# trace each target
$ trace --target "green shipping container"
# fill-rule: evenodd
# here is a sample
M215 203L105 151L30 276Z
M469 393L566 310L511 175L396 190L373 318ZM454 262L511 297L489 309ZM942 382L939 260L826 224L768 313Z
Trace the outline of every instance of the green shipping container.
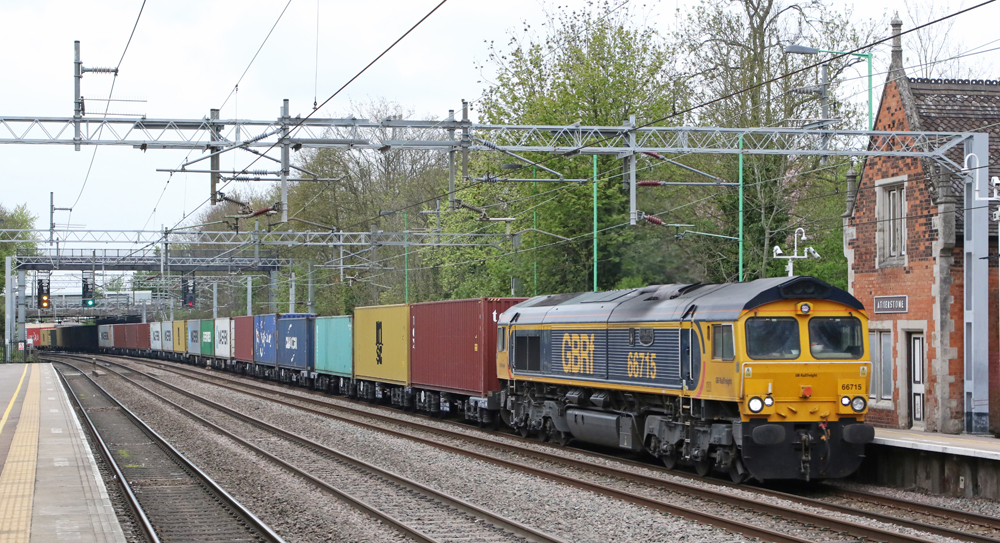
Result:
M352 377L353 343L352 316L333 316L331 317L318 317L315 321L315 371L318 373L346 377Z
M201 356L214 356L215 347L214 328L214 320L210 319L203 319L200 324L201 332Z

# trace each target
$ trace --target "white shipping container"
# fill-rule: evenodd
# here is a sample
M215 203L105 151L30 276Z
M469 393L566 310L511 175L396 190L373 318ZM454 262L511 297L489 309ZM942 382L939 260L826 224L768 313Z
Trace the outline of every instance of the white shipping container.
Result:
M99 335L98 342L100 348L114 348L113 335L113 325L98 325L98 331Z
M162 351L162 330L160 322L151 322L149 327L150 333L150 345L152 351Z
M224 359L230 359L233 357L232 346L232 326L230 318L216 318L214 323L215 331L215 358Z

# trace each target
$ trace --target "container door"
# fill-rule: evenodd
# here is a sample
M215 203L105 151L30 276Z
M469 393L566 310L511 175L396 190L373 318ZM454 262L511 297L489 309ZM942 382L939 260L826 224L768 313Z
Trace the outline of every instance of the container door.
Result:
M909 334L909 348L910 388L910 428L922 430L926 428L924 407L926 367L924 334Z

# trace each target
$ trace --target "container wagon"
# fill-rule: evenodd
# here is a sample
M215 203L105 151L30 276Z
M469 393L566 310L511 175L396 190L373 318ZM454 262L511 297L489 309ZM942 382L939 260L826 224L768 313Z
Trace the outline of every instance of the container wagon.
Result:
M136 354L148 354L151 349L151 328L150 323L135 323L136 339Z
M222 369L225 369L232 364L232 318L216 318L214 321L214 331L213 335L214 343L214 357L212 360L212 366Z
M459 412L468 420L486 424L498 420L500 405L500 386L496 370L496 350L497 320L500 314L527 298L479 298L410 304L411 338L410 385L414 391L416 408L433 414Z
M277 362L277 314L254 315L254 363L248 373L259 377L270 377L274 374L274 370Z
M187 322L183 320L172 320L173 342L173 350L171 355L171 359L183 361L186 357L188 342Z
M198 363L210 364L215 355L215 341L214 337L215 331L215 324L213 319L202 319L200 323L201 358Z
M155 355L159 358L169 358L174 349L173 338L173 325L172 321L165 321L160 323L161 327L161 350Z
M126 347L126 324L116 324L112 325L113 331L112 337L113 341L113 347L112 351L116 354L124 354Z
M394 404L406 408L412 407L413 397L406 389L409 385L409 371L411 346L410 335L410 304L393 305L355 308L354 323L354 368L358 397L373 402L383 402L390 401Z
M201 337L201 327L200 320L186 320L186 337L187 339L186 360L191 363L198 364L198 359L202 354L201 350L202 346Z
M344 395L356 396L356 388L353 384L353 320L351 316L332 316L328 317L316 317L315 322L315 357L314 364L317 376L313 387L323 390Z
M233 337L231 341L233 350L234 370L239 373L246 373L248 367L252 367L254 360L254 316L248 316L232 317L232 323Z
M112 325L98 325L98 345L101 352L109 352L114 348L113 333L114 329Z
M277 371L277 379L282 382L299 383L312 383L316 376L314 371L315 343L315 315L309 314L280 314L277 319L277 326L278 336L276 361Z
M156 355L162 350L162 343L161 322L149 322L150 338L150 349L153 354Z

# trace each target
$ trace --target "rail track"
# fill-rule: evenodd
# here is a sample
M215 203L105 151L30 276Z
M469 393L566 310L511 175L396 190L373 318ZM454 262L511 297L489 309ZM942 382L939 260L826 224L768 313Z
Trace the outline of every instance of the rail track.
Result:
M560 539L401 476L296 434L271 425L127 367L121 366L133 373L239 422L239 430L233 431L231 421L224 428L220 421L185 407L121 372L111 371L152 397L245 447L358 509L393 527L414 540L429 543L448 541L481 541L485 543L509 541L532 541L542 543L566 543ZM258 443L274 442L277 436L281 442L266 449ZM302 463L311 467L308 472L301 467ZM86 360L79 357L70 357L76 360Z
M669 513L712 524L734 532L774 541L802 540L768 530L751 535L758 528L722 519L685 507L681 507L626 491L506 460L513 454L587 471L596 474L689 495L698 500L716 503L786 519L823 530L876 541L925 541L919 536L873 527L863 521L850 521L802 510L763 503L699 485L671 481L592 461L567 458L562 447L553 447L547 451L470 434L468 425L452 423L454 430L400 419L398 411L385 409L390 415L372 413L370 404L360 408L343 405L343 401L331 402L324 396L303 389L278 385L299 392L291 395L274 389L275 383L267 383L270 387L252 385L248 379L216 374L165 362L123 357L127 361L157 367L186 377L197 376L198 380L325 417L366 427L553 480ZM884 523L892 526L973 542L995 542L1000 519L895 500L886 497L834 489L825 492L849 500L859 500L882 507L884 512L861 509L794 494L712 480L713 484L764 495L802 505ZM387 428L382 424L373 424L360 421L356 417L364 417L453 439L458 439L502 451L501 455L483 453ZM576 453L657 472L668 472L662 467L574 449ZM306 407L301 403L352 414L354 419ZM701 479L681 472L669 471L669 475ZM523 440L504 434L505 439ZM278 399L273 395L282 395L287 399Z
M283 539L246 509L134 414L94 382L89 376L70 365L72 371L64 372L56 368L60 379L69 391L78 414L122 486L123 494L145 537L152 542L245 542L250 541L283 543Z

